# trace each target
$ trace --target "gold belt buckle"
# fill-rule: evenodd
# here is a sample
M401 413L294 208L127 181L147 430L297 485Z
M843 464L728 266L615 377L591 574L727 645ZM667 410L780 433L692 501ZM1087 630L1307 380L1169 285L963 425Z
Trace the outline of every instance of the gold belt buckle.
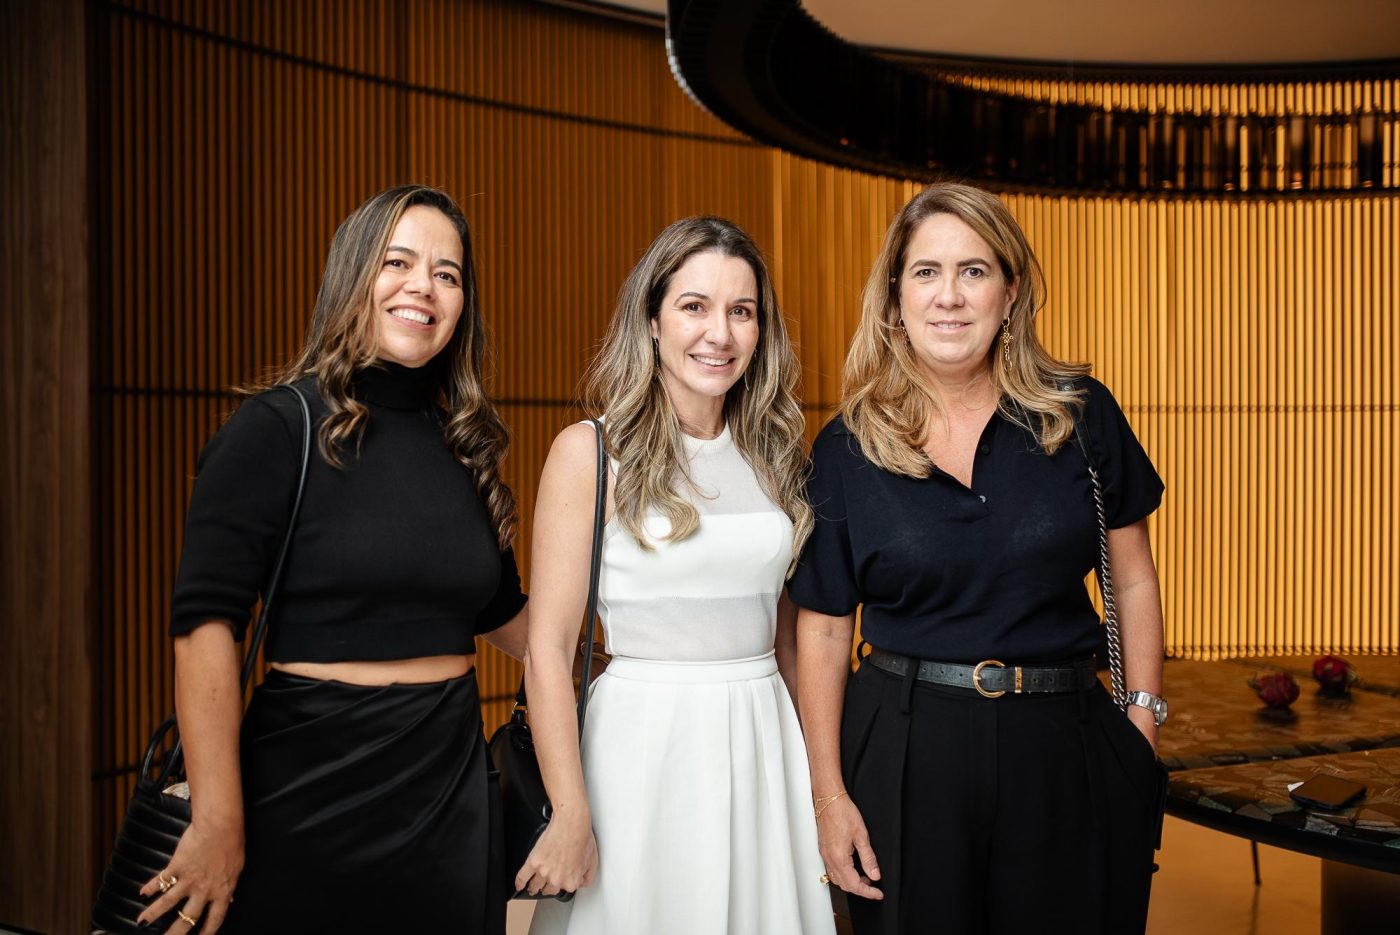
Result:
M972 684L975 690L984 697L995 699L1005 695L1005 690L990 691L983 688L980 681L982 670L990 664L1002 669L1007 668L1003 662L993 659L988 659L979 663L974 667L972 675Z

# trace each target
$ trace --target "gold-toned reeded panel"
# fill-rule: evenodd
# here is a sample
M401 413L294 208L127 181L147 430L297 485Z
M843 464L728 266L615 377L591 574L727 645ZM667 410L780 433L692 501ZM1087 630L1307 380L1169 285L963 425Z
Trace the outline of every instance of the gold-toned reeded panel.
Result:
M1321 200L1280 202L1075 200L1014 197L1009 199L1043 261L1051 291L1040 329L1049 347L1066 358L1092 361L1100 378L1114 389L1168 486L1164 506L1151 522L1166 603L1169 648L1207 657L1283 651L1398 651L1400 489L1392 464L1400 437L1400 244L1397 199Z
M1400 478L1394 466L1400 435L1400 198L1267 201L1063 198L1022 195L1005 197L1040 258L1049 289L1038 330L1053 354L1093 364L1095 374L1114 391L1168 487L1162 507L1149 521L1162 582L1169 652L1208 658L1276 652L1400 652ZM839 397L840 368L858 309L860 291L888 221L917 187L776 154L775 276L786 311L797 319L807 398L829 404Z
M915 186L828 167L753 145L698 110L673 83L659 33L528 2L146 2L96 5L95 68L106 70L98 165L105 177L93 241L97 246L94 397L100 624L98 754L101 847L110 842L145 735L171 705L166 610L196 453L236 401L226 388L260 376L297 347L335 223L376 189L413 179L443 186L461 201L474 225L486 316L498 343L494 389L515 439L504 473L521 500L522 529L530 529L536 477L555 432L580 415L572 402L583 366L600 337L621 279L660 227L685 213L720 212L746 226L770 254L781 299L800 346L809 429L815 433L838 398L840 371L866 274L888 221ZM1399 432L1400 198L1269 201L1108 200L1007 196L1041 256L1050 288L1041 331L1054 352L1087 361L1118 395L1168 485L1163 509L1150 521L1163 581L1168 647L1175 654L1400 651L1400 505L1394 459ZM484 696L504 700L520 669L488 648L479 667ZM504 718L506 701L487 703L488 729ZM517 545L528 578L529 535Z

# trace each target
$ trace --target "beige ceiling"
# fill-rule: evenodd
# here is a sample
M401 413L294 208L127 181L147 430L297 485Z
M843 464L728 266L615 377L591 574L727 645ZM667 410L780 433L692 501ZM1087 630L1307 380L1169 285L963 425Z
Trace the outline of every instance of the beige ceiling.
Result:
M857 44L962 56L1037 60L1057 63L1222 64L1315 63L1400 58L1400 0L979 0L961 3L942 0L802 0L807 10L836 34ZM608 0L613 4L665 14L666 0Z

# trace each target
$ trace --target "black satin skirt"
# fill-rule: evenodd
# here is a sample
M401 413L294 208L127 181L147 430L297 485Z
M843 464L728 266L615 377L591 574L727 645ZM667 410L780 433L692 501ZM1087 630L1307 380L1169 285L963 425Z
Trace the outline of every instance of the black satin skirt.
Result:
M488 766L475 673L442 682L418 685L362 686L290 675L274 670L256 691L242 725L242 750L247 859L222 933L406 932L421 931L503 935L507 894L502 870L500 814L488 784Z

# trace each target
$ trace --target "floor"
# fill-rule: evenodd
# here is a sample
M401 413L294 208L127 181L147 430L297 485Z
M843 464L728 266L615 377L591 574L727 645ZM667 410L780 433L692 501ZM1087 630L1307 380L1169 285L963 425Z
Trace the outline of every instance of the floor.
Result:
M1162 851L1158 855L1159 870L1154 883L1148 931L1151 935L1317 935L1320 928L1321 861L1294 852L1265 846L1259 848L1261 886L1253 886L1249 841L1168 817L1164 830Z
M1155 878L1148 935L1317 935L1320 925L1320 862L1316 859L1269 847L1260 847L1261 886L1253 886L1249 842L1168 817L1164 833L1163 850L1157 855L1161 869ZM526 935L532 905L525 900L511 903L508 935Z

